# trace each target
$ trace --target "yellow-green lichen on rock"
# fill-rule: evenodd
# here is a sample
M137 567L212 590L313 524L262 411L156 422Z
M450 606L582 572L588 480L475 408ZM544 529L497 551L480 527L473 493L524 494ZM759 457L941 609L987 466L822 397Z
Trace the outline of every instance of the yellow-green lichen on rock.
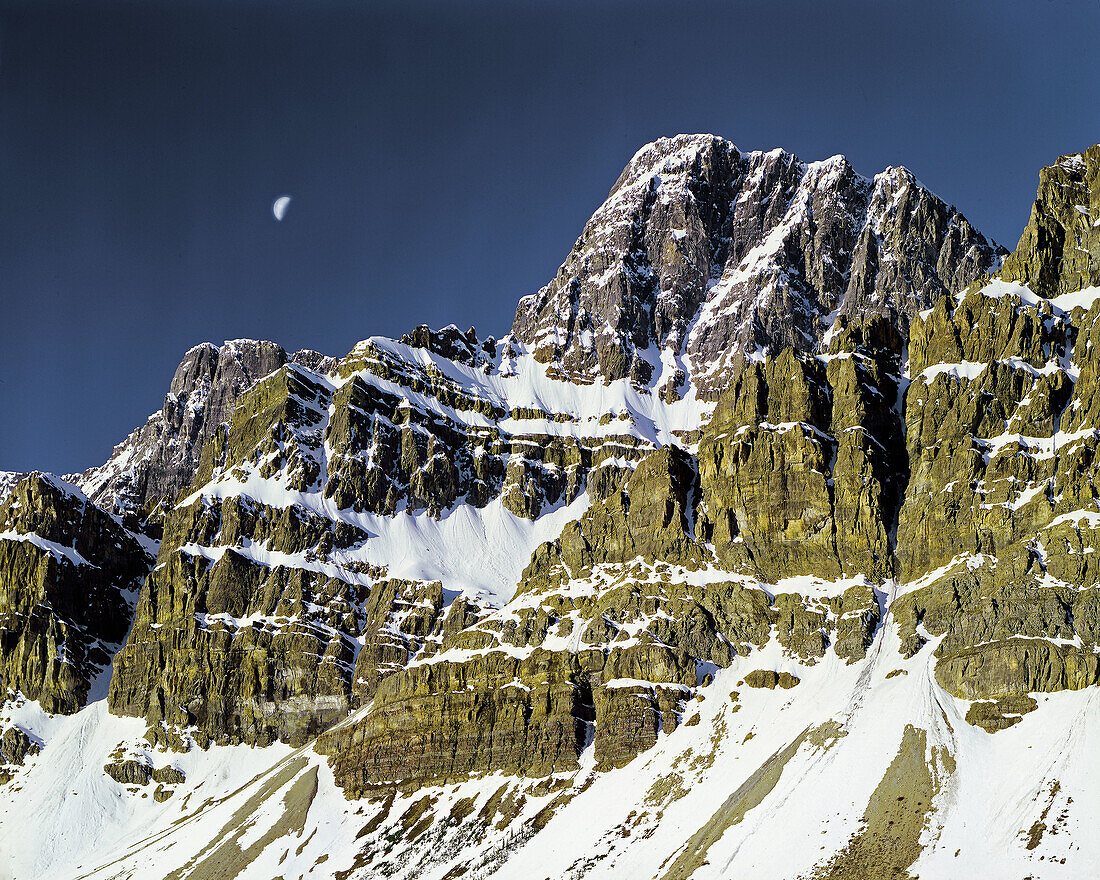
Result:
M20 480L0 503L0 693L19 691L50 712L72 713L84 706L92 681L109 661L115 646L125 638L131 618L132 592L149 569L152 561L135 537L110 516L95 506L75 487L51 475L35 472Z

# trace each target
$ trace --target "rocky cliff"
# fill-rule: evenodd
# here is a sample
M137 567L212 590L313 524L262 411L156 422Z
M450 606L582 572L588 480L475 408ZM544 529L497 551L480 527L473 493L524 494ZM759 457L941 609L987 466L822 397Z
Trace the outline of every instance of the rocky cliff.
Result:
M682 135L648 144L634 156L548 286L519 302L511 336L539 358L574 380L630 378L644 385L656 380L669 394L685 391L688 374L702 393L713 396L742 358L777 354L786 347L812 352L841 315L884 314L903 329L915 311L930 306L941 294L958 292L996 265L1003 251L975 231L964 217L924 188L906 168L889 168L869 180L858 175L842 155L808 165L785 151L741 153L731 142L709 135Z
M189 484L204 447L218 426L229 418L240 394L260 379L289 362L318 366L332 361L313 351L303 351L290 356L276 343L250 340L233 340L218 347L206 342L189 350L174 373L163 407L115 448L107 463L72 477L96 504L118 514L130 514L144 520L158 505L172 503L181 489Z
M85 703L92 682L108 663L129 629L137 590L150 567L151 557L134 537L84 496L76 487L49 475L34 472L15 483L0 504L0 686L4 693L18 691L41 704L49 712L74 712Z

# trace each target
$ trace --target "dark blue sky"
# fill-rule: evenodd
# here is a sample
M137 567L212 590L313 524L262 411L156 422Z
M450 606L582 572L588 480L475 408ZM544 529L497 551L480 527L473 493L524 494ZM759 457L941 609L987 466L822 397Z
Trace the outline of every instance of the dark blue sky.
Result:
M180 355L198 341L253 336L339 355L370 334L397 335L418 323L476 325L482 333L507 331L516 299L547 282L635 149L658 136L687 131L714 131L748 150L784 146L808 161L844 152L862 174L903 163L989 235L1012 247L1027 219L1039 166L1100 140L1100 4L1097 0L920 2L426 2L386 3L0 2L0 469L76 470L104 461L113 445L159 406ZM273 221L270 202L284 192L295 197L283 224Z

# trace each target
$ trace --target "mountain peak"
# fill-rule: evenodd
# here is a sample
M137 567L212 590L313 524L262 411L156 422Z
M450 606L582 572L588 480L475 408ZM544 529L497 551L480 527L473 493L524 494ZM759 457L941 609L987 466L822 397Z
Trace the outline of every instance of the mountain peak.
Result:
M1037 293L1049 297L1073 292L1087 286L1100 285L1100 143L1080 153L1065 155L1040 171L1038 190L1028 224L1021 236L1016 251L1006 259L1000 274L1002 278L1027 284Z
M841 155L807 164L783 149L743 153L730 141L704 133L661 138L641 148L626 166L604 203L596 210L553 280L538 292L519 301L512 334L563 375L583 381L629 378L639 385L670 381L669 394L691 386L710 396L744 357L789 347L814 351L838 315L885 314L903 323L942 293L959 291L992 268L1000 249L975 231L963 216L921 186L909 169L893 165L869 182ZM655 376L652 364L668 351L672 368Z

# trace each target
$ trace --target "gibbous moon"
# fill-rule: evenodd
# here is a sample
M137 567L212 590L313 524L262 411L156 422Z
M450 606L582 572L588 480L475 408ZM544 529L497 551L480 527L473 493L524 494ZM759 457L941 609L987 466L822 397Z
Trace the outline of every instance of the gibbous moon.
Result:
M272 210L276 221L282 221L291 200L291 196L281 196L274 201Z

